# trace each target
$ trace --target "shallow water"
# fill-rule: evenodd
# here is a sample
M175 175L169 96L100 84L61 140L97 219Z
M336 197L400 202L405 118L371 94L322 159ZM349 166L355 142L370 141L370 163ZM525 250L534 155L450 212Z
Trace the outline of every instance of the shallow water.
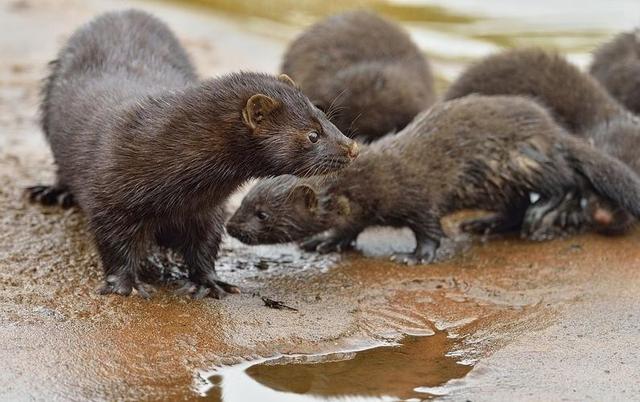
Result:
M445 331L438 331L430 336L405 336L397 343L385 343L357 350L319 355L290 355L254 362L248 362L215 370L201 390L206 396L206 400L228 402L259 400L264 402L291 401L323 401L342 400L375 401L420 400L437 396L432 388L446 384L449 380L463 377L471 370L471 366L461 364L448 352L460 342L450 338Z

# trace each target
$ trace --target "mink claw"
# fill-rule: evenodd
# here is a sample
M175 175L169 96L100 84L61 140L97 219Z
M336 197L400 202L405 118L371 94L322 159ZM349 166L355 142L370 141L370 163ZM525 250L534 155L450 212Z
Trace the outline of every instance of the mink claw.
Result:
M234 294L239 294L241 293L241 289L237 286L220 280L216 280L215 283L227 293Z
M211 289L204 286L200 286L196 289L198 290L192 294L192 298L197 300L201 299L205 297L211 293Z
M212 289L208 287L203 285L197 284L191 281L185 281L184 284L174 292L178 295L185 296L189 296L195 300L202 299L212 293Z
M134 284L134 288L141 297L145 299L150 299L156 291L155 287L151 285L141 282L140 283L139 281Z
M124 296L129 296L133 290L132 281L125 277L117 275L108 275L105 279L103 285L98 289L98 293L102 295L112 294L116 294Z
M237 286L229 284L225 282L217 280L212 283L205 284L201 284L189 280L184 281L183 285L174 292L179 295L189 296L195 300L202 299L208 296L212 297L216 299L221 299L225 297L229 294L236 294L240 293L240 289Z
M303 250L308 252L312 252L316 251L318 247L321 243L321 239L318 238L318 236L312 236L302 241L299 245Z
M41 185L26 187L26 192L31 202L36 202L46 206L58 205L65 209L67 209L75 205L75 201L73 195L68 189L64 187Z
M391 261L393 261L397 263L409 266L417 265L422 263L422 259L417 257L414 254L410 253L396 253L391 256Z
M132 291L132 287L120 286L106 282L98 288L97 291L100 295L116 294L124 296L129 296Z
M137 279L131 280L125 277L114 275L110 275L106 277L102 286L97 289L98 293L102 295L112 294L116 294L124 296L130 296L134 288L140 296L145 299L150 299L155 292L155 288L151 285L145 283Z

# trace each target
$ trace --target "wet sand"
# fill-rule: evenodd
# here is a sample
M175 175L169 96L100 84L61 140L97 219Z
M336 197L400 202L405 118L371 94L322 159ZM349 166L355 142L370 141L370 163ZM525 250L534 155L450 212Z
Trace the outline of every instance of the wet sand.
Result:
M53 180L52 159L36 122L38 86L47 62L74 28L102 10L115 8L110 2L70 0L25 0L0 3L0 20L9 34L0 37L0 206L0 356L0 400L105 399L193 399L203 387L202 374L223 365L285 354L332 353L401 341L403 334L442 337L451 341L433 342L423 360L448 357L472 369L461 378L459 367L444 364L438 373L439 382L423 383L434 393L455 400L640 399L640 253L637 248L640 230L624 237L610 238L589 234L547 243L529 243L510 237L483 242L457 235L454 224L447 225L456 243L450 247L455 258L434 265L409 268L389 262L384 255L392 250L411 249L413 240L406 231L371 230L359 238L359 252L322 256L301 252L295 246L249 247L227 238L218 265L222 278L241 286L244 293L224 299L195 301L173 295L168 287L148 301L135 297L98 296L95 292L101 278L101 269L81 213L28 204L23 196L23 187ZM275 72L286 43L279 37L260 34L265 22L243 22L195 9L178 9L169 4L136 3L167 20L191 53L203 77L241 68ZM260 296L280 300L300 311L267 309ZM380 372L370 373L392 389L398 382ZM237 205L238 195L229 205Z

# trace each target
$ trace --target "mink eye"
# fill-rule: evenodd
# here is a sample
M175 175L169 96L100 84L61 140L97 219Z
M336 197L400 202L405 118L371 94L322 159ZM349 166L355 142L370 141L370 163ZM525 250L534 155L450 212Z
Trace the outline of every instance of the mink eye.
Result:
M317 132L313 131L308 134L309 141L312 143L316 143L318 140L319 136Z
M262 221L266 220L269 216L266 212L262 211L257 211L256 214L256 218L257 216L258 220Z

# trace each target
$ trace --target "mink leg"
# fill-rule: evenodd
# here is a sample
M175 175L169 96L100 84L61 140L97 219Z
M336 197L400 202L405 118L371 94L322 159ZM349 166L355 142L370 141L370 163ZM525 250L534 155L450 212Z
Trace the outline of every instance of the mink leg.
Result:
M197 299L209 296L216 298L222 298L228 293L240 293L240 289L236 286L223 281L218 276L215 271L215 264L224 228L223 224L224 220L224 212L220 208L210 216L205 216L186 225L189 231L185 236L185 243L181 246L184 258L189 270L189 278L177 292L181 294L187 294Z
M362 230L343 230L332 229L310 237L304 240L300 243L300 247L307 251L316 251L323 254L335 251L340 252L353 248L353 244Z
M97 290L101 294L116 294L129 296L134 288L139 295L145 298L150 298L154 290L152 286L143 282L138 276L139 268L144 255L148 249L143 230L138 227L130 227L98 226L97 220L92 220L96 242L102 260L105 277L103 285Z
M472 219L465 221L460 224L460 228L463 232L470 233L477 235L484 235L504 233L510 232L516 230L521 226L524 212L523 210L519 210L519 211L497 212L487 216L475 219Z
M439 218L433 216L429 216L419 221L414 221L410 226L414 233L416 238L416 247L413 253L396 253L391 257L392 261L400 262L407 265L426 264L433 263L442 238L446 236L441 226Z

